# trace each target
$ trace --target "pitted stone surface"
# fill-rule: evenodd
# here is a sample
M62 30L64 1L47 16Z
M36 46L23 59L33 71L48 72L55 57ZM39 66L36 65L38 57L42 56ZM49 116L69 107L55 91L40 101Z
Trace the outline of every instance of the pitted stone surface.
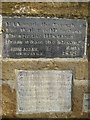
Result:
M18 70L17 73L17 107L17 111L18 115L20 112L21 114L28 113L36 113L53 112L70 112L72 109L72 72L67 70L67 71L49 70L40 70L30 71L22 70Z
M34 18L26 17L28 18L23 17L19 18L13 17L4 17L3 20L3 25L4 29L3 36L3 57L12 58L83 58L86 54L87 33L87 25L86 20L72 19L61 19L43 18Z

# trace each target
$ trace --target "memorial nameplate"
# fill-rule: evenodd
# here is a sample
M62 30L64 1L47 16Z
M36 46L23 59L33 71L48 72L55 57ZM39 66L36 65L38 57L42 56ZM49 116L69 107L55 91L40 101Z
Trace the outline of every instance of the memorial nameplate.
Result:
M87 33L87 24L86 20L68 19L61 19L43 18L34 18L26 17L28 18L20 17L22 18L10 17L4 17L3 20L3 26L4 30L3 35L3 57L12 58L78 58L83 57L86 55L86 51Z
M85 93L84 96L83 103L83 107L82 111L85 112L90 112L90 93Z
M52 70L38 70L32 71L22 70L18 70L17 73L17 113L22 113L22 114L26 113L30 114L29 113L54 112L70 112L72 109L72 71L67 71L69 70L64 71Z

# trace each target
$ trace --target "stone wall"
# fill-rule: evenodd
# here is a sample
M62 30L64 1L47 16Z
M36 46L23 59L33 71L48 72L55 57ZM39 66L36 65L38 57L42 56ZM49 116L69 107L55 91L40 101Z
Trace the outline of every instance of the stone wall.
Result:
M18 117L22 118L26 117L31 118L75 118L86 118L88 117L88 113L82 112L83 102L84 93L90 92L88 88L90 87L90 86L88 86L89 81L88 78L88 73L89 71L88 66L90 66L87 58L88 56L85 58L77 59L72 58L64 59L60 58L56 59L28 59L11 59L5 58L1 60L2 64L2 83L3 81L2 90L2 103L3 117L8 118L18 118ZM27 115L21 114L23 115L16 114L17 95L16 94L17 90L16 89L16 84L17 80L16 79L16 75L15 70L72 70L73 72L73 77L74 81L73 86L73 110L69 113L53 113L25 114ZM44 17L50 17L69 18L73 19L78 18L83 19L87 19L90 17L88 13L88 7L89 3L55 3L51 2L53 3L2 3L2 15L5 16L25 16ZM90 34L89 27L88 29L88 34ZM89 47L88 50L89 52Z

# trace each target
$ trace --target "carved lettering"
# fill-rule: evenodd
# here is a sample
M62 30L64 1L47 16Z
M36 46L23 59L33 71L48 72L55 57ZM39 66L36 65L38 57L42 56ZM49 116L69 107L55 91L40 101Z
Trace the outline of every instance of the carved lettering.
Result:
M87 34L86 27L86 21L84 20L79 20L59 19L55 19L49 18L51 19L43 18L25 18L23 17L19 18L15 18L15 19L12 17L8 18L7 16L7 18L3 18L3 26L5 30L5 32L3 32L3 45L4 43L3 52L3 57L18 58L37 58L41 57L48 58L59 57L63 58L67 57L71 58L80 57L84 57L86 50L86 43L85 39ZM5 52L5 56L4 54Z

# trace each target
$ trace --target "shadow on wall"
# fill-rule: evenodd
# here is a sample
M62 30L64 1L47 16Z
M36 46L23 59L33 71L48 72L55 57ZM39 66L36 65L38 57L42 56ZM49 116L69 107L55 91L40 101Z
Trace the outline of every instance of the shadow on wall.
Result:
M88 77L90 81L90 35L88 35L88 62L89 60L88 65Z

